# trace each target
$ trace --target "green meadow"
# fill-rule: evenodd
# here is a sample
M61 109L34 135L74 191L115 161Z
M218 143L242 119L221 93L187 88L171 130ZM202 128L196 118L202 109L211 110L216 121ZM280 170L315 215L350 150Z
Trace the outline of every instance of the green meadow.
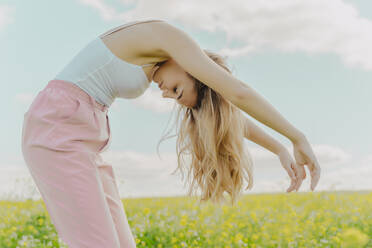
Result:
M372 247L372 192L299 192L271 194L253 194L243 195L235 206L230 206L226 195L227 203L220 205L214 205L210 202L199 205L196 197L135 198L127 199L122 199L138 247L170 248L183 247L204 248L208 247L221 248L250 247L254 248L263 247L322 247L326 248L341 247L355 248L364 247ZM67 247L59 238L42 201L25 200L27 201L0 201L0 248L43 247Z

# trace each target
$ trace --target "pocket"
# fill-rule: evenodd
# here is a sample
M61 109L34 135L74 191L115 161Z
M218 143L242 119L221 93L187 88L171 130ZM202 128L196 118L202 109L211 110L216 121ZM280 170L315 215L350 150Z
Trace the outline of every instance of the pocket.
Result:
M106 140L104 145L103 146L99 151L99 153L104 151L107 150L111 143L112 137L111 131L110 122L108 115L106 113L106 121L108 136L107 140Z
M85 110L84 102L73 95L69 95L69 92L59 88L50 88L48 87L42 91L34 101L31 108L24 114L25 117L24 122L22 138L24 144L31 145L35 145L47 147L55 147L59 146L63 147L64 144L69 145L69 142L76 136L82 136L84 132L84 129L78 133L77 128L85 128L88 121L89 121L86 117L89 113Z
M56 111L55 116L57 122L60 123L68 121L72 119L76 116L77 116L80 108L81 103L79 99L72 96L62 89L56 88L54 88L49 91L48 97L52 106Z

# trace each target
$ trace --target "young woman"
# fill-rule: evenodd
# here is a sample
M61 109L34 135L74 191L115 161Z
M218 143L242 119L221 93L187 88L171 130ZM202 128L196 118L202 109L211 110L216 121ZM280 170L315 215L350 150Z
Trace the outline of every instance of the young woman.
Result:
M22 135L22 150L25 161L44 201L48 212L60 238L72 248L136 247L118 191L112 166L101 159L100 153L108 147L111 140L110 126L107 111L115 98L134 98L140 96L153 80L163 92L163 97L174 98L179 105L178 116L181 123L178 133L177 152L179 169L183 163L182 155L190 154L189 174L193 180L191 188L196 184L202 192L202 200L210 199L214 202L220 202L226 190L235 203L246 177L249 189L253 187L252 160L243 145L243 137L247 138L265 147L279 156L280 161L292 180L288 192L299 188L305 176L304 164L308 166L311 174L311 190L315 188L320 176L320 167L306 137L285 119L262 97L250 87L233 76L220 55L202 49L186 33L163 20L150 19L130 22L108 31L89 42L53 80L49 81L45 88L40 91L25 114ZM290 139L293 145L294 161L286 149L243 116L241 110Z

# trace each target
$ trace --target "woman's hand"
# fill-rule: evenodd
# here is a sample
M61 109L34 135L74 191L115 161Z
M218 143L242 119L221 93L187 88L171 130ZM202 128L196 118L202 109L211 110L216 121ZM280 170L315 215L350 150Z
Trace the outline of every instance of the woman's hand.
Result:
M308 166L309 172L310 170L311 180L311 189L313 192L319 180L321 170L318 162L309 143L306 138L306 137L303 138L293 142L293 150L295 159L298 166L299 177L300 179L298 183L295 187L297 191L300 186L302 182L306 177L305 168L304 170L304 165Z
M298 171L299 166L294 163L296 163L289 153L286 149L283 149L277 154L279 158L282 165L287 172L289 176L291 179L291 183L288 189L287 188L287 192L289 192L293 191L301 180L300 179L296 174L296 168Z

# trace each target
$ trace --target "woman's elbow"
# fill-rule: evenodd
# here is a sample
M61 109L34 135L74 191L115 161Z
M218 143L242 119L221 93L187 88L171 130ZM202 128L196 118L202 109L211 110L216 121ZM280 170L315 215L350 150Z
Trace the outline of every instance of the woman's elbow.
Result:
M239 90L238 89L237 97L240 98L247 98L247 97L251 91L251 88L245 83L240 80L238 80L241 86Z
M239 88L234 95L233 100L234 98L233 103L240 106L241 104L245 102L249 99L250 99L251 92L251 88L245 84L240 87Z

